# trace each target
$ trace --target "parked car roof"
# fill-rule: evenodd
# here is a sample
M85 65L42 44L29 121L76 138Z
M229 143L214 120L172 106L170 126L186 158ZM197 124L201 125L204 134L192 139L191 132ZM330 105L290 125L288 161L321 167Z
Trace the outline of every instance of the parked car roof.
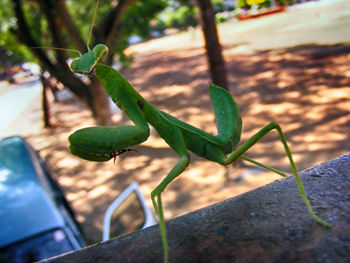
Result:
M16 136L5 138L0 140L0 248L7 245L37 234L53 229L63 227L64 221L57 209L51 195L50 183L45 175L45 172L40 165L40 160L37 155L21 137Z

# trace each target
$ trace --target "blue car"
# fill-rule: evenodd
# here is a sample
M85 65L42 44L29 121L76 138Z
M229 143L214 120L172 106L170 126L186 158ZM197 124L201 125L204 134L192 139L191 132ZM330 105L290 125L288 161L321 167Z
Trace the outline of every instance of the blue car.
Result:
M85 246L83 235L81 229L74 216L73 212L62 191L59 186L51 175L44 161L22 137L15 136L6 138L0 140L0 262L33 262L81 248Z
M37 261L81 248L86 245L79 225L70 206L57 182L53 178L45 162L37 153L21 136L0 139L0 262L12 263L25 263ZM110 204L105 214L103 228L103 241L124 234L148 227L157 223L155 216L148 207L137 183L133 182Z

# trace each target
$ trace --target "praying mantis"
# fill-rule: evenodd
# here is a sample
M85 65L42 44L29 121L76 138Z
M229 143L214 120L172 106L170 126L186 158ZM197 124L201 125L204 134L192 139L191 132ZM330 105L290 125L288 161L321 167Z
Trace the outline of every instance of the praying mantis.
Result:
M121 108L134 124L132 125L108 127L104 126L89 127L78 130L69 136L70 148L71 153L85 160L101 162L115 159L117 155L129 150L131 146L137 145L147 140L150 135L149 124L156 130L159 135L179 157L176 164L155 189L151 193L151 199L155 212L158 216L164 255L163 261L168 263L168 245L162 203L162 193L171 182L184 171L190 162L189 151L205 159L224 165L228 165L240 158L285 177L288 176L282 172L251 159L243 155L248 150L267 134L274 130L278 132L280 140L283 145L298 186L299 191L308 211L314 220L324 226L329 228L330 224L320 218L314 213L306 195L290 150L283 132L278 123L272 121L238 147L236 147L240 140L242 128L242 121L240 112L231 94L222 88L212 83L209 84L209 93L215 114L217 129L217 135L213 135L182 121L159 109L144 99L119 72L102 63L108 52L108 47L102 44L98 44L91 51L88 45L88 52L73 60L70 66L73 72L84 74L95 74L112 100ZM98 5L97 0L96 9Z

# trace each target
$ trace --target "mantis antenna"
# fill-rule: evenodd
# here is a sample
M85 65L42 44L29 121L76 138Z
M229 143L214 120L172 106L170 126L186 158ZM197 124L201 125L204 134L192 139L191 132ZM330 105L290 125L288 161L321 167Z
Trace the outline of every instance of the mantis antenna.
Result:
M92 22L90 29L88 38L87 43L87 47L88 51L90 51L89 44L92 34L92 31L94 26L95 18L96 16L99 3L99 0L97 0L96 3L96 4L93 17Z
M77 50L71 49L62 48L54 47L45 46L43 47L31 47L29 48L36 49L46 49L57 50L61 50L65 51L74 52L79 54L79 56L81 56L81 52Z

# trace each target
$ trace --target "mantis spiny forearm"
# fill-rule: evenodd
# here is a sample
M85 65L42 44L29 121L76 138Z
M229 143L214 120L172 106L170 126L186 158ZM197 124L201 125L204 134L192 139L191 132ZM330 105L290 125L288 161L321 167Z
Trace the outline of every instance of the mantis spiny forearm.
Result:
M159 218L160 227L164 253L164 262L168 262L168 248L161 196L166 187L179 175L183 172L190 162L188 150L199 156L223 165L228 165L240 158L286 177L284 173L242 155L268 133L273 130L277 130L287 155L301 195L310 214L317 222L324 226L331 226L314 214L307 198L285 137L279 125L275 122L271 122L250 138L234 151L234 148L240 140L242 124L240 112L231 95L225 90L213 84L209 84L209 92L215 114L218 132L216 136L209 134L178 119L164 112L159 110L144 99L125 79L119 72L108 66L101 64L108 51L106 46L100 44L71 63L71 70L78 73L95 73L109 95L116 104L120 107L133 122L136 126L92 127L79 130L72 134L69 138L71 152L79 157L92 161L108 161L133 146L144 142L149 136L149 124L153 126L160 136L176 153L180 159L159 185L152 191L151 196L154 209Z

